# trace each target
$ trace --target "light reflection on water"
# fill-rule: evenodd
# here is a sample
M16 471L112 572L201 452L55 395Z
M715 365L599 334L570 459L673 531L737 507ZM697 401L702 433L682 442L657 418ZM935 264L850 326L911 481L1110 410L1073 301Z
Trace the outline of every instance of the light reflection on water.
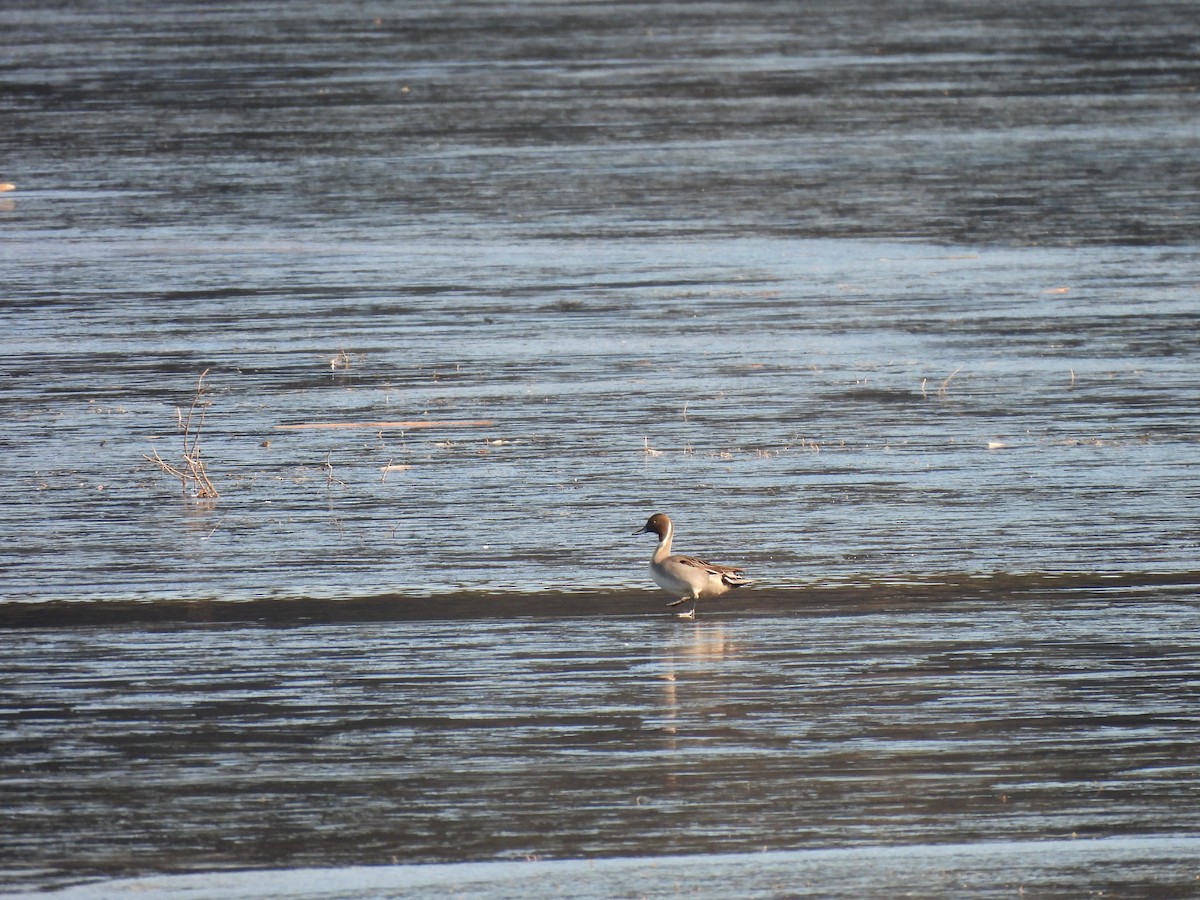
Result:
M625 896L758 897L856 898L900 892L927 897L1008 897L1014 893L1071 894L1088 891L1119 896L1138 893L1146 883L1154 885L1156 896L1187 896L1194 883L1194 867L1184 860L1197 854L1197 839L1169 837L1025 842L990 842L960 845L783 852L552 862L540 861L298 870L144 878L82 887L56 895L72 900L129 896L143 897L236 898L419 898L468 893L495 898L569 895L582 898Z
M3 439L12 487L0 502L0 529L22 552L0 575L6 599L158 597L336 596L478 588L535 590L642 586L645 547L626 539L630 526L660 508L679 523L679 548L747 564L762 583L783 586L859 577L1014 571L1191 571L1195 557L1194 517L1179 499L1195 492L1195 348L1178 297L1195 261L1174 253L1176 286L1162 289L1161 252L1055 251L979 251L958 259L929 247L742 241L708 246L722 258L699 269L694 254L665 242L647 259L644 246L560 247L549 285L537 269L545 247L512 245L502 270L450 253L425 277L471 281L470 302L424 297L411 317L392 313L409 302L379 286L327 319L319 302L280 294L236 299L220 319L258 325L253 339L231 335L220 353L177 349L170 322L207 314L209 302L175 307L137 329L138 347L117 351L142 300L87 301L83 319L51 308L12 320L11 425ZM142 457L153 449L179 462L174 407L189 404L197 373L211 366L202 452L222 497L212 506L181 500L175 484ZM495 422L486 427L279 431L282 424L426 419ZM561 270L589 268L578 310L554 307ZM626 266L651 266L659 273L646 284L611 286ZM60 333L36 354L20 348L24 329ZM384 253L376 261L376 280L416 261ZM1160 292L1162 305L1136 307L1147 289ZM329 368L341 349L353 360L346 371ZM528 285L529 295L504 293L513 282Z

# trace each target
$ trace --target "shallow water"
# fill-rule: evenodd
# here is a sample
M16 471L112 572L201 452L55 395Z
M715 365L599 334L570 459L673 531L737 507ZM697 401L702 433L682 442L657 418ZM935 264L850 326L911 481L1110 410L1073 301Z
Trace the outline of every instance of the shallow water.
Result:
M5 196L0 354L3 471L0 536L16 552L0 574L5 600L341 595L480 589L557 590L646 584L630 531L658 508L676 516L681 548L741 561L774 586L875 575L1017 571L1193 571L1196 559L1198 302L1194 159L1195 24L1179 5L1059 5L1038 22L1018 10L921 4L618 4L419 4L395 15L343 3L24 11L15 22L0 177L19 188ZM189 503L146 454L183 464L176 418L206 370L206 416L195 430L219 503ZM489 426L278 431L280 425L448 421Z
M655 510L674 514L680 549L746 565L765 583L782 586L871 575L1052 571L1171 572L1196 568L1196 425L1200 402L1191 250L982 250L963 255L929 247L761 240L706 243L702 249L623 244L492 247L501 260L462 262L462 247L434 258L391 257L395 269L419 268L435 282L468 268L482 277L455 301L369 296L325 308L273 294L160 306L127 335L132 308L105 299L22 311L13 332L33 335L11 351L5 452L11 486L2 499L3 530L17 557L0 575L6 599L317 595L482 588L536 590L645 585L646 544L629 536ZM221 499L210 505L180 498L180 485L143 457L154 451L181 464L174 407L189 404L198 373L206 368L209 406L202 428L202 452ZM492 421L484 427L277 430L285 424L409 421ZM210 315L235 324L218 329L225 350L190 346ZM354 360L348 370L329 369L343 346ZM530 270L545 253L555 253L552 273ZM623 272L640 255L645 272Z
M95 876L212 868L654 854L1048 838L1195 833L1194 703L1200 420L1195 18L1188 4L1059 3L1045 9L946 3L415 3L398 10L340 2L171 7L134 3L31 8L10 15L0 81L0 192L0 611L7 744L4 884L39 886ZM650 545L629 535L655 510L673 514L680 550L746 566L757 583L677 629L644 572ZM181 464L177 409L186 414L206 371L193 430L219 499L196 500L146 455ZM684 757L668 743L672 716L682 716ZM626 809L651 784L661 805ZM998 803L1028 783L1036 803Z

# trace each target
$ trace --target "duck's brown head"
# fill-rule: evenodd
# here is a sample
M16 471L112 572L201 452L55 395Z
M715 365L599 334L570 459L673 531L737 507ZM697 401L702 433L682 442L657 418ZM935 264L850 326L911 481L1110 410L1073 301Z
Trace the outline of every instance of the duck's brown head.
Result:
M671 521L667 515L662 513L656 513L650 517L645 526L633 534L639 534L647 532L655 534L661 540L668 534L672 526Z

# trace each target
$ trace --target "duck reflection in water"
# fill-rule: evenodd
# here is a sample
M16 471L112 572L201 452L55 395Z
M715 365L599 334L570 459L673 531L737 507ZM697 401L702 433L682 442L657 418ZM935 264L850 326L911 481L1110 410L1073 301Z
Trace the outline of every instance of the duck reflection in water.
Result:
M664 647L663 660L664 670L661 676L663 684L662 702L665 719L663 731L673 738L678 732L682 706L680 692L719 676L719 663L736 656L736 645L727 638L726 629L724 625L700 625L684 632L672 630L679 639L673 639ZM695 713L695 703L689 702L686 709ZM669 748L675 749L673 739Z

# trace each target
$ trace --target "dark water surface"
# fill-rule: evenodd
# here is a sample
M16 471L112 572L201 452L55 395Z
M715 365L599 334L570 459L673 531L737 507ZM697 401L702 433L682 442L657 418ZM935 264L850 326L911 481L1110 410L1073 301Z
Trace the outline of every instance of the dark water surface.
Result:
M742 852L907 847L922 861L948 844L973 891L1039 841L1027 877L1066 890L1186 885L1198 821L1196 585L1200 584L1200 178L1196 164L1200 25L1192 3L314 3L158 4L32 4L9 12L0 45L0 184L0 342L1 889L190 870L525 859L663 857L645 885L670 894L669 855L706 854L714 896ZM667 619L643 569L651 547L628 534L659 509L676 518L679 549L747 566L757 583L687 626ZM207 370L192 432L219 499L190 497L146 455L183 464L177 421ZM847 867L878 874L862 890L884 894L908 877L846 857L813 875L818 895ZM1126 862L1135 876L1089 880L1093 850L1066 849L1073 835ZM771 857L791 872L815 858Z
M194 869L741 853L768 850L1195 835L1199 834L1200 618L1194 588L1051 594L1007 605L993 601L895 602L874 608L840 599L802 611L714 613L691 624L660 616L571 616L307 626L55 629L14 632L3 681L6 702L0 785L11 878L53 883L74 875L185 871ZM1168 884L1195 890L1199 841L1162 874ZM1002 853L975 876L1011 878ZM1071 882L1072 889L1104 886L1086 867ZM886 869L871 889L887 888Z

